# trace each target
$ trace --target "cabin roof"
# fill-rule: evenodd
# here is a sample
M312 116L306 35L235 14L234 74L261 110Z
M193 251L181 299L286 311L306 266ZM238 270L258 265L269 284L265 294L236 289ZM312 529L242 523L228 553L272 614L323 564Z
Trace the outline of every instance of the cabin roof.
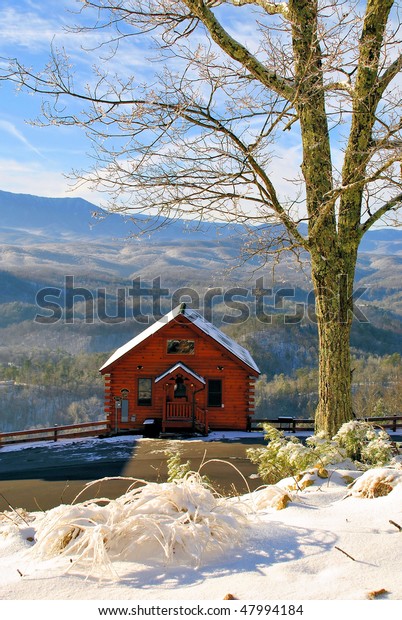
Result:
M145 340L175 319L181 314L203 332L225 348L253 370L259 374L260 372L249 351L233 340L204 318L200 313L195 310L186 308L184 304L181 304L115 351L100 369L101 372L118 360Z
M202 384L206 384L205 379L197 373L195 372L183 363L182 362L178 362L163 373L154 379L156 383L168 376L177 370L181 369L188 374L192 376Z

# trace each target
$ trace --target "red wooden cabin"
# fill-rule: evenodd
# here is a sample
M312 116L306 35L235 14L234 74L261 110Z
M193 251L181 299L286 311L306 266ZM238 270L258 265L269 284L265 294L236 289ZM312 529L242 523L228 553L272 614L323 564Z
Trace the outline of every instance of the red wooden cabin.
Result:
M249 416L254 413L254 383L260 372L249 352L206 320L196 311L182 304L114 352L100 370L105 378L105 409L111 430L116 432L143 429L152 422L158 426L162 432L183 431L198 431L206 434L210 429L247 430Z

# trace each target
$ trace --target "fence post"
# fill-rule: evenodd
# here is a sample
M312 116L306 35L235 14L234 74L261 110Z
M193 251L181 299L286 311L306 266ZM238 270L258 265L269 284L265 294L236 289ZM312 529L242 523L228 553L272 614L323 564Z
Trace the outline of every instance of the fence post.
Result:
M58 429L56 424L54 427L54 441L57 442L57 437Z

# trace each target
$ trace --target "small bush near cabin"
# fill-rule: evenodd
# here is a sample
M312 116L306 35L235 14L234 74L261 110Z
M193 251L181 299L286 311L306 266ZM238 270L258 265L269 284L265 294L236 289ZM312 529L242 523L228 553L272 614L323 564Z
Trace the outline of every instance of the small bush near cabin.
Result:
M336 446L331 442L322 437L317 435L310 438L305 445L296 437L286 437L284 433L267 424L263 426L268 443L265 448L252 448L247 451L248 458L254 463L258 465L258 472L263 481L268 484L274 484L285 477L294 476L312 466L321 468L339 456Z
M353 420L343 425L333 439L345 453L346 457L370 467L375 467L384 465L391 460L393 451L389 435L381 428L375 428L372 423L357 420Z
M348 458L354 461L358 467L365 468L383 466L392 459L393 450L389 435L382 429L377 429L370 423L355 420L344 424L335 436L329 440L318 434L307 439L305 446L297 437L287 437L284 432L280 431L269 425L264 425L265 437L268 441L266 448L252 448L247 451L248 458L254 463L258 465L258 473L265 484L273 484L286 477L295 476L312 466L322 468L331 463L340 462Z

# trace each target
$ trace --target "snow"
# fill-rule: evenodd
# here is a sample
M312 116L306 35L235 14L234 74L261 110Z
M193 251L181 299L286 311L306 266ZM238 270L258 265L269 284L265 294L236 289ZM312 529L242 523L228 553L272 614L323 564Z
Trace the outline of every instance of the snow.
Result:
M155 383L159 383L158 382L177 370L183 370L187 373L191 375L202 384L206 383L205 379L181 362L175 363L175 365L168 369L162 374L155 378Z
M127 479L127 493L115 500L88 500L60 506L46 512L26 513L23 508L0 514L0 600L5 601L27 600L134 601L222 601L229 592L239 601L367 601L375 597L377 614L380 605L400 601L402 597L402 534L397 525L402 526L402 469L400 464L361 472L346 462L328 469L328 478L322 478L322 471L310 469L297 483L292 477L240 497L217 497L202 485L196 474L182 481L140 484Z
M84 438L62 439L58 439L57 442L50 440L37 441L33 442L29 441L21 443L4 444L0 445L1 453L8 452L12 452L32 449L38 447L43 447L47 449L62 450L69 447L74 444L80 445L90 453L91 446L99 445L99 438ZM113 443L117 445L117 447L121 447L125 444L129 444L131 446L133 442L133 435L128 435L126 436L118 436L105 438L101 439L103 443ZM136 435L134 439L142 439L142 435Z

